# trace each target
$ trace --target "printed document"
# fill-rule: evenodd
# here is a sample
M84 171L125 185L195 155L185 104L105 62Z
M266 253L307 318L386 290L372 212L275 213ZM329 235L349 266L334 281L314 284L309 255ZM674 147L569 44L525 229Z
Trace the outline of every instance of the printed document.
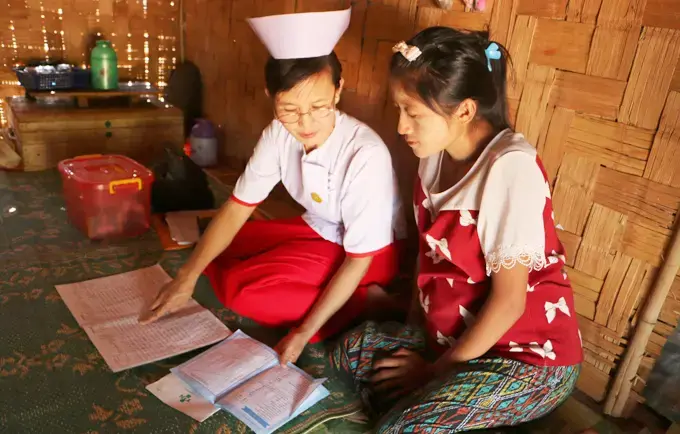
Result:
M147 385L146 389L166 404L186 414L199 422L202 422L220 410L219 408L202 397L188 389L186 385L173 374L171 373L154 383Z
M174 356L221 341L232 333L216 316L192 299L180 310L149 324L141 324L138 320L140 313L147 308L163 285L172 279L159 264L154 266L120 274L77 283L56 286L57 291L79 324L85 331L112 371L117 372Z

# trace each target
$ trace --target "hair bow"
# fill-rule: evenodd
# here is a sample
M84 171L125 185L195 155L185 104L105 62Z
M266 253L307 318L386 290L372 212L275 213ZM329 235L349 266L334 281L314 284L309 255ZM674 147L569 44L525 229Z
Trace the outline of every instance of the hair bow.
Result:
M405 41L401 41L393 46L392 51L395 53L399 52L410 62L416 60L422 53L420 49L416 46L412 46L408 45Z
M485 49L485 53L487 60L487 64L489 71L492 71L491 60L491 59L498 60L501 58L501 53L499 50L499 45L494 42L493 42Z

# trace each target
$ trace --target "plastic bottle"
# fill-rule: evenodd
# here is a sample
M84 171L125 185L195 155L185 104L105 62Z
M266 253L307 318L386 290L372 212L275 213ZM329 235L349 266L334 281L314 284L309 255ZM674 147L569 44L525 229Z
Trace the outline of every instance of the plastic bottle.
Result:
M117 55L110 42L105 40L100 40L96 42L96 46L92 49L90 62L91 64L91 81L93 89L104 90L118 89Z
M205 119L198 119L192 129L189 141L191 146L190 157L199 167L207 167L214 166L217 164L218 150L217 140L214 132L214 128L211 122Z

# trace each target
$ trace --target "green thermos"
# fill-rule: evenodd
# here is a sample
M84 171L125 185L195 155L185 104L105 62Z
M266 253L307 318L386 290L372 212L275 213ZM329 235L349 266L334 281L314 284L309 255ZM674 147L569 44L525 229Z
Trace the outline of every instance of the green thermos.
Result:
M92 49L90 62L91 64L91 83L93 89L105 90L118 89L118 84L117 57L115 51L112 47L110 42L105 40L100 40L96 42L96 46Z

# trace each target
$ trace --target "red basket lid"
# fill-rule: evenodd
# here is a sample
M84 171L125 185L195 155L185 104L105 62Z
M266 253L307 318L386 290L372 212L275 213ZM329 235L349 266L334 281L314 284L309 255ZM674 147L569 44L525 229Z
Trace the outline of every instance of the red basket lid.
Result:
M66 160L59 163L59 170L65 175L73 179L82 184L90 184L107 186L113 181L117 181L135 179L140 179L142 183L147 183L153 179L153 173L148 169L134 160L125 156L119 155L89 155Z

